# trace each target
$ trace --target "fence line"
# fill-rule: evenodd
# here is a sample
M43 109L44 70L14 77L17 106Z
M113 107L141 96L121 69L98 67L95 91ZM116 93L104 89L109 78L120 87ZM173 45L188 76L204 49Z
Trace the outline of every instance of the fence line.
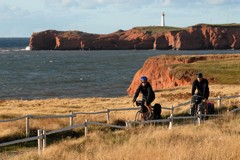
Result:
M52 118L63 118L74 117L78 114L98 114L107 113L111 111L118 111L133 110L137 110L140 108L118 108L114 109L106 109L109 111L105 111L89 112L72 112L72 114L66 115L57 115L41 116L37 116L27 115L22 117L16 118L5 120L0 120L0 122L9 122L19 120L27 117L35 119ZM218 100L225 99L236 98L240 97L240 95L235 95L237 96L223 96L225 97L218 96L218 98L212 98L208 100ZM191 103L191 101L186 101L188 102L182 103L180 104L172 108L174 108L174 109L179 107L184 106ZM171 108L163 107L162 108L162 109L171 110L172 110Z
M22 116L24 117L14 118L6 120L0 120L0 122L8 122L15 121L26 118L28 116Z
M177 120L182 119L182 120L187 119L197 119L199 117L197 116L179 116L177 117L173 117L172 116L173 120Z
M87 122L87 124L97 125L109 127L121 129L125 129L127 127L123 126L115 125L108 124L97 122Z
M237 95L233 96L223 96L220 98L228 99L232 98L236 98L240 97L240 95Z
M42 138L42 136L34 136L36 137L31 137L22 139L16 140L10 142L0 143L0 147L6 146L19 143L31 141L36 140L40 138Z
M191 101L187 101L189 102L182 103L172 108L178 108L186 105L191 103Z
M88 130L87 126L90 124L91 125L97 125L110 127L115 128L124 129L130 126L129 124L146 123L167 122L169 122L169 129L171 129L173 125L173 120L182 119L198 119L198 124L202 123L201 122L201 114L200 117L195 116L191 116L183 117L185 116L179 117L174 117L173 115L174 109L188 104L190 103L190 101L177 105L176 107L172 106L171 108L166 108L162 107L162 109L166 109L171 111L171 115L168 119L156 120L144 121L140 122L132 121L126 121L126 126L121 126L108 124L97 122L88 122L86 119L85 123L81 124L73 125L73 118L78 114L101 114L106 113L107 115L107 123L109 123L109 118L110 120L109 114L112 110L113 111L136 110L140 108L128 108L110 109L106 109L106 111L90 112L71 112L71 114L67 115L57 115L41 116L37 116L27 115L22 117L10 119L8 120L0 120L0 122L9 122L18 120L26 118L26 136L28 137L30 128L29 125L29 120L30 118L35 119L56 118L70 118L70 126L58 130L54 130L46 133L45 131L41 130L38 131L38 136L17 140L16 140L9 142L2 143L1 142L0 147L14 144L18 143L31 141L36 140L38 140L38 149L43 151L46 145L46 136L52 134L61 132L81 127L85 127L85 137L87 134ZM236 96L229 96L221 97L210 99L211 100L218 100L218 106L221 107L221 100L225 98L227 99L240 97L240 95ZM240 108L237 108L231 111L232 113L240 110ZM220 115L206 115L204 116L215 117Z
M109 111L105 111L89 112L72 112L71 114L65 115L54 115L40 116L28 115L17 118L10 119L4 120L0 120L0 122L9 122L18 120L23 119L29 117L27 118L35 119L39 119L56 118L67 118L76 117L76 115L81 114L98 114L109 113L111 111L119 111L134 110L138 110L141 108L117 108L115 109L106 109ZM162 108L162 109L171 110L171 108L163 107Z
M236 112L240 110L240 108L236 108L230 111L233 113Z
M160 120L155 120L141 121L126 121L126 123L133 124L138 124L151 123L155 123L160 122L158 123L162 122L161 123L169 122L169 119L158 119Z
M55 130L48 132L45 131L40 129L39 131L38 129L38 136L31 137L22 139L16 140L10 142L0 143L0 147L16 144L31 141L38 140L38 150L40 154L41 150L44 150L46 146L46 141L47 135L49 135L61 132L70 130L81 127L85 127L85 138L87 135L88 129L86 129L88 125L97 125L109 127L113 128L124 129L127 127L125 126L114 125L108 124L97 122L89 122L86 120L85 119L85 123L67 127L61 129Z
M107 113L107 111L99 111L95 112L74 112L74 114L98 114Z
M36 119L42 119L55 118L65 118L74 117L77 115L73 114L68 114L70 115L56 115L42 116L32 116L29 118Z
M72 126L67 127L60 129L51 131L46 133L46 135L49 135L61 132L66 131L77 128L82 127L86 126L85 125L84 122L83 124L79 124Z
M133 110L139 110L139 108L137 107L133 108L121 108L109 109L109 111L120 111Z
M166 119L155 120L141 121L127 121L125 122L126 126L113 125L109 124L102 123L98 122L89 122L86 120L85 119L85 123L71 126L60 129L47 132L44 130L38 130L38 136L26 138L18 140L15 140L10 142L0 143L0 147L11 145L15 144L20 143L31 141L38 140L38 152L40 155L41 151L45 150L46 146L46 141L47 135L49 135L65 131L70 130L81 127L85 127L85 137L87 137L88 129L88 125L97 125L104 126L108 127L121 129L125 129L132 126L129 124L136 124L155 123L160 123L158 122L164 123L169 122L169 129L172 129L173 124L173 120L186 119L197 119L199 126L201 122L201 120L203 115L202 115L198 116L191 116L183 117L185 116L177 117L173 117L172 113L171 116ZM205 116L221 116L219 115L204 115ZM236 108L234 112L240 110L240 108Z

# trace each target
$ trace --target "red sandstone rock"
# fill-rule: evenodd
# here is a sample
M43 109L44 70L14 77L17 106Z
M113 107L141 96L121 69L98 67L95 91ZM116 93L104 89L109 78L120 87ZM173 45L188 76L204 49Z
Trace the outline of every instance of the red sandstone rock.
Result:
M139 28L135 28L126 31L120 30L116 32L110 34L100 35L96 34L92 34L76 31L68 31L64 32L49 30L37 33L33 33L30 40L30 48L33 50L46 50L50 49L63 50L76 50L80 49L89 50L115 50L119 49L123 50L134 49L172 49L183 50L206 49L240 49L240 26L236 25L230 26L223 26L201 25L197 25L195 26L189 27L186 29L179 30L166 32L153 32L144 31Z
M154 47L153 48L157 50L160 50L163 49L161 50L166 49L171 49L171 45L170 47L169 44L168 40L167 40L165 35L158 35L160 36L156 36L154 43Z
M48 30L46 31L37 33L33 33L30 39L30 43L29 45L32 50L51 50L55 49L56 43L56 38L55 40L57 33L58 35L58 32L53 30Z
M143 76L147 76L151 84L152 84L153 90L157 90L165 88L169 88L191 84L194 79L195 79L195 74L197 74L193 71L185 71L180 73L175 71L171 66L171 65L176 64L180 64L193 63L197 61L212 60L216 60L220 59L229 58L239 57L239 55L237 54L229 55L210 55L188 56L184 55L180 56L168 55L162 55L149 58L146 60L142 68L138 70L133 79L127 91L130 95L135 93L136 90L140 83L140 77ZM209 80L211 83L211 76Z

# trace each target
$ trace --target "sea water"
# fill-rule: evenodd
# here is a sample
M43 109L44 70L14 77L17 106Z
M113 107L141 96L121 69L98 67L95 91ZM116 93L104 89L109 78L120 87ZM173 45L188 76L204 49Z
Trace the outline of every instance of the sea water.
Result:
M215 50L187 51L161 50L136 50L86 51L79 50L75 51L31 51L25 50L29 43L29 39L23 38L18 39L12 38L4 39L0 38L0 99L29 99L56 98L54 97L63 98L90 97L115 97L128 95L126 91L130 84L135 74L143 65L145 60L149 57L162 54L195 54L236 53L240 53L240 51L224 50L219 51Z

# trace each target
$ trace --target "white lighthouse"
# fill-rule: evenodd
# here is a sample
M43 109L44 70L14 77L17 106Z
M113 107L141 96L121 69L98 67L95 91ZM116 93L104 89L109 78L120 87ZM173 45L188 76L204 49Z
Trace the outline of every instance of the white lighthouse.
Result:
M161 14L161 26L165 26L165 13L163 11Z

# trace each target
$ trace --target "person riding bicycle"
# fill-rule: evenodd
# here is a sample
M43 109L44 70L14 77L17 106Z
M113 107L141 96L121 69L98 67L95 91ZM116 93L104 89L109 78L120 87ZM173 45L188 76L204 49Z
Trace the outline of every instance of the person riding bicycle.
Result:
M152 108L151 104L154 100L155 98L155 94L150 83L149 83L147 78L146 76L142 76L140 79L141 83L137 89L134 96L133 101L133 103L136 102L137 96L138 98L140 91L142 94L142 100L144 104L145 105L141 105L141 110L143 114L143 118L145 118L146 112L147 114L149 110L149 113L152 113Z
M202 73L198 73L196 74L197 78L196 81L195 79L192 85L192 97L195 93L195 92L197 88L197 95L202 96L205 110L205 114L208 114L208 108L207 103L209 95L209 91L208 80L204 78L203 79L203 75Z

